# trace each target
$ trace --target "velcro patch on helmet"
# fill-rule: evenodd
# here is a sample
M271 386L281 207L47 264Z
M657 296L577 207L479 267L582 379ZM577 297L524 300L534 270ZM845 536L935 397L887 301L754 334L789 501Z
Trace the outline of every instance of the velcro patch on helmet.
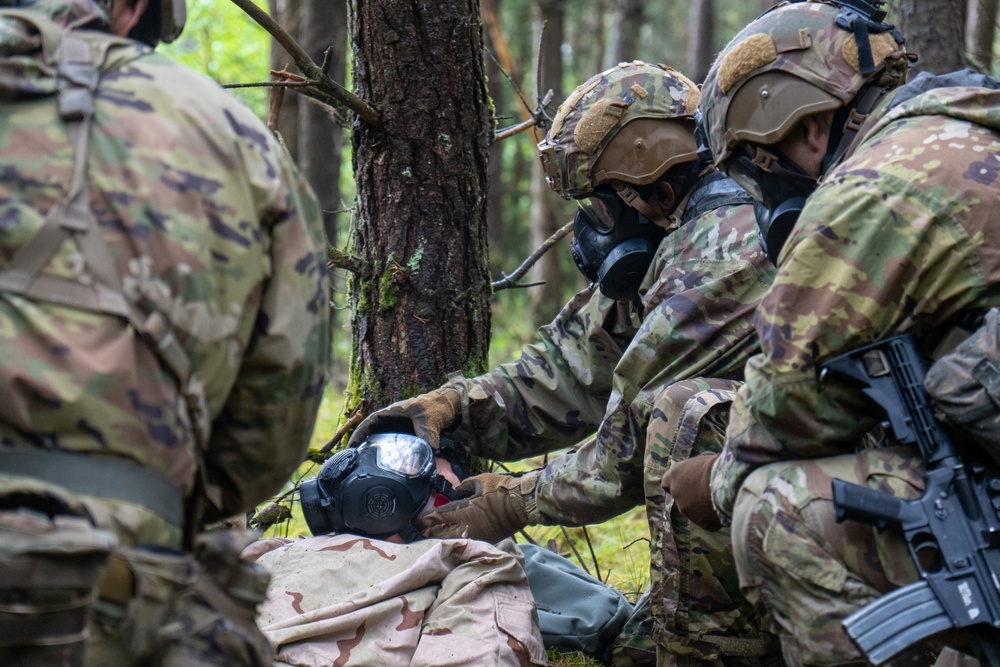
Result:
M577 109L577 105L586 95L600 84L602 79L602 75L596 75L583 84L577 87L569 97L558 107L557 112L547 135L550 141L556 142L560 132L569 114Z
M636 83L630 87L630 91L637 97L640 99L646 99L648 96L648 92L642 86Z
M688 115L693 115L700 100L700 90L695 87L691 87L685 101L685 110Z
M759 33L748 37L736 45L723 57L718 70L718 84L723 94L727 93L732 87L744 77L755 70L771 63L777 59L778 52L774 41L769 34Z
M618 125L628 106L623 100L615 100L604 98L595 103L581 118L575 129L574 136L575 143L587 154L592 154L598 149L609 132Z
M888 56L901 48L887 31L883 33L869 35L869 42L871 46L872 56L876 68L880 68ZM859 54L857 43L855 39L847 39L842 46L842 57L855 71L860 73Z

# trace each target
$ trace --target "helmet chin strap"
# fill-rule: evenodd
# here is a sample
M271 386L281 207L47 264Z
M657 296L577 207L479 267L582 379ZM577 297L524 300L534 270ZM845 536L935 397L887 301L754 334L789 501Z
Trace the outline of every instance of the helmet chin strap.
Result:
M649 206L642 198L637 190L628 184L613 180L608 182L616 191L621 199L629 206L640 212L645 217L658 225L663 226L666 221Z
M839 141L828 151L821 164L821 173L825 174L830 167L838 163L844 156L850 147L865 121L869 115L889 89L883 86L869 85L860 96L859 102L851 107L841 129ZM836 139L831 135L831 146Z
M712 167L708 165L685 183L686 191L684 195L673 208L670 214L665 217L656 211L643 199L635 188L628 184L612 180L608 182L616 191L621 199L629 206L636 210L653 223L662 228L669 234L677 229L680 225L684 211L693 191L693 183L711 171Z
M667 234L680 227L687 206L691 197L695 190L694 185L701 179L709 174L716 168L711 164L704 164L701 169L692 169L684 185L685 194L673 208L668 219Z

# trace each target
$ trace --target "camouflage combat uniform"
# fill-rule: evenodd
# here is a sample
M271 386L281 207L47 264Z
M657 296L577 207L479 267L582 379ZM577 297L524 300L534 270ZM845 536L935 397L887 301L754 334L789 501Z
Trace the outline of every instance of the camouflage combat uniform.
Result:
M1000 206L1000 90L979 87L988 81L967 72L946 78L922 77L898 90L870 115L843 162L828 173L808 201L782 252L776 281L759 307L757 325L763 352L748 362L744 386L733 408L725 452L713 470L713 502L722 516L732 516L734 545L744 593L774 622L790 664L834 665L862 661L840 625L843 617L916 576L911 558L899 535L850 522L836 524L831 506L831 478L838 477L910 499L921 493L923 468L917 451L893 446L854 453L879 419L856 390L830 380L819 390L816 365L853 347L908 331L927 349L962 311L985 309L1000 304L1000 231L991 219Z
M347 534L298 539L270 538L249 545L243 555L265 566L273 576L267 600L261 605L260 625L277 649L279 664L309 667L316 665L380 665L391 667L454 665L518 667L547 664L534 602L523 567L523 558L511 539L494 546L476 540L422 540L404 545Z
M673 663L681 654L695 659L717 660L720 646L703 635L723 635L757 641L758 634L737 589L726 534L708 535L673 512L658 482L675 457L699 452L691 443L675 445L680 413L686 406L703 402L701 391L731 392L748 356L758 350L750 319L757 302L771 280L773 269L760 250L751 206L719 206L720 197L743 195L732 181L714 173L697 184L685 210L682 226L662 240L641 289L642 303L630 306L586 289L573 298L552 323L539 330L537 342L525 348L519 358L480 377L450 382L463 396L463 420L452 436L468 443L475 454L507 462L567 447L597 433L579 448L550 462L526 497L531 522L554 525L597 524L645 502L650 526L652 603L658 644L676 655L660 657ZM682 565L693 552L706 558L697 584L692 584L692 571ZM694 438L700 446L722 448L720 430L714 438ZM720 380L683 382L706 375Z
M0 385L6 389L0 408L0 494L7 506L22 504L50 513L73 512L88 515L118 543L116 554L132 567L131 583L117 585L113 595L127 599L139 587L144 599L117 620L105 615L91 643L131 639L133 657L141 639L128 624L170 595L170 579L193 564L179 552L193 500L210 500L215 509L204 520L244 513L281 487L303 457L325 382L329 350L329 312L321 225L317 201L280 145L253 114L216 84L140 44L108 35L104 12L92 0L43 0L0 18L0 277ZM25 290L10 267L39 255L20 251L54 228L73 182L82 182L85 225L69 230ZM74 100L58 91L85 92L89 78L71 74L94 63L86 48L99 56L100 81L84 98L94 101L88 147L80 151L68 135L68 122L86 114L59 113ZM22 527L24 517L7 517L6 531L57 535L52 526ZM203 397L204 446L197 445L197 411L185 399ZM122 300L138 320L107 313L104 302ZM65 294L75 289L97 296L98 307L85 307ZM58 26L71 25L92 30L73 30L75 53ZM177 375L186 368L194 371L182 397ZM85 155L82 180L73 178L75 157ZM105 605L107 614L125 613L122 606ZM138 546L169 548L154 555ZM126 664L120 655L104 664ZM135 321L148 325L140 336Z

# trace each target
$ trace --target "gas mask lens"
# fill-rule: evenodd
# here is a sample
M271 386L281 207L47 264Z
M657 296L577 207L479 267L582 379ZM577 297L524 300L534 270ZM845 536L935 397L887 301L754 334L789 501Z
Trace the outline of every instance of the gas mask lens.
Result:
M760 184L761 170L747 155L739 155L729 160L724 169L728 176L732 179L749 194L752 199L759 202L763 202L763 195Z
M411 478L428 476L435 468L433 450L426 441L418 437L406 434L396 433L382 433L371 436L359 449L376 446L376 465L383 470Z
M608 232L612 230L621 218L625 205L614 191L608 192L600 190L596 190L587 197L576 200L578 206L581 213L597 231Z

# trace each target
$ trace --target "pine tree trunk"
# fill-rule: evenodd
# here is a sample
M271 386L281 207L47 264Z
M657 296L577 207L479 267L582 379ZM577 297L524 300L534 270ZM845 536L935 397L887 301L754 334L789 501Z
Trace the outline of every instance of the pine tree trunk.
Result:
M640 32L644 22L645 0L615 0L613 25L609 38L609 43L605 61L605 67L609 68L621 62L645 59L640 51Z
M966 44L971 60L983 71L988 73L992 72L993 58L993 47L998 8L998 0L969 0L967 7L966 34Z
M489 114L483 63L478 0L438 0L432 4L398 0L351 0L349 16L355 93L373 105L381 114L381 125L357 124L352 139L357 190L352 253L361 258L362 270L353 276L350 294L355 316L352 329L354 351L347 398L348 412L360 406L365 413L400 398L431 390L445 381L449 372L481 373L487 365L490 324L490 300L486 219L488 178Z
M505 265L505 221L503 201L505 188L504 183L503 146L502 142L493 142L489 150L489 175L487 224L490 253L490 271L493 276L499 275ZM483 19L486 43L492 55L485 58L485 69L488 79L488 90L496 116L502 115L505 106L506 90L509 85L498 61L501 53L507 50L502 33L500 10L500 0L480 0L480 6ZM499 121L497 129L502 127L506 121Z
M344 208L341 198L340 180L344 132L342 127L321 107L302 98L299 109L298 165L318 195L323 212L324 226L330 245L338 245L338 212ZM343 82L346 76L347 20L347 0L300 0L300 45L316 63L322 63L328 48L331 54L329 76L333 81Z
M271 95L280 95L281 102L277 109L269 110L269 116L272 112L277 113L277 133L294 160L299 160L298 145L298 111L300 103L307 103L300 96L287 91L272 91ZM292 36L297 35L300 27L300 0L269 0L269 13ZM287 67L291 72L296 70L292 59L277 41L271 40L271 69L281 70Z

